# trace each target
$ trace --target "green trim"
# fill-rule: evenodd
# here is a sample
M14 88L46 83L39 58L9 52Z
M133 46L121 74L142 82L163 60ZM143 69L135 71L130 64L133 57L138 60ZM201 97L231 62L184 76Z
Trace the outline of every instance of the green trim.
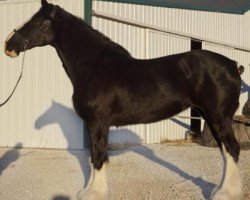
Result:
M99 1L104 1L121 3L125 3L142 5L146 5L160 7L165 7L182 9L195 10L213 12L227 13L238 14L242 14L242 15L249 10L250 10L250 2L248 5L247 3L245 7L221 7L209 7L198 5L196 6L195 4L191 3L186 3L184 0L183 2L179 1L180 2L161 0L96 0Z
M84 20L87 24L91 26L92 24L92 0L84 0ZM90 148L91 145L90 144L89 134L88 133L87 126L86 122L83 122L83 148Z
M84 19L87 24L92 25L92 0L84 0Z

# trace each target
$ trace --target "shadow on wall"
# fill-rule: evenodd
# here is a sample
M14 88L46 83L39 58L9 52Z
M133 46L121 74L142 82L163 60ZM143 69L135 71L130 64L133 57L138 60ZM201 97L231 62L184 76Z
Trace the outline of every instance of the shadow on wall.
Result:
M168 119L175 123L179 125L180 126L181 126L186 129L188 130L186 131L191 130L191 128L190 124L185 123L177 119L172 117L173 118Z
M211 193L215 186L214 184L207 181L199 177L195 177L187 173L181 169L177 166L171 163L156 156L153 150L152 150L146 146L141 146L141 148L127 148L123 150L112 151L111 156L116 156L121 155L129 151L136 153L156 163L177 174L183 178L191 181L202 190L203 195L205 199L209 199ZM72 129L66 125L72 121L68 122L66 119L72 118L78 121L79 119L76 114L73 110L66 107L59 103L53 101L51 107L46 111L36 120L35 125L36 129L40 129L52 123L57 123L61 128L63 133L69 144L71 144L75 141L71 139ZM133 132L127 129L121 129L119 130L111 130L109 140L110 142L115 143L121 138L119 137L124 137L124 141L130 143L132 140L134 144L139 144L143 141ZM85 181L85 187L89 180L90 176L91 168L89 160L90 154L86 155L82 155L85 153L82 151L68 150L71 154L77 158L80 164ZM67 200L71 198L65 196L58 195L53 197L53 200ZM70 126L71 127L75 125L79 126L78 122L73 122L74 124ZM78 130L82 133L82 129Z
M71 149L76 145L74 144L79 144L79 141L83 142L82 136L83 134L83 123L82 119L78 116L74 110L54 101L52 101L52 103L49 109L48 109L37 118L34 125L37 130L39 130L51 124L58 124L67 141L68 145L67 149L68 149L69 153L76 157L82 170L84 177L85 181L85 185L87 183L90 177L90 173L91 169L89 164L89 160L84 160L84 157L90 158L89 152L87 156L83 156L81 151ZM82 144L79 148L80 149L82 148ZM60 197L62 199L66 197Z
M125 129L110 130L109 133L108 137L108 141L111 146L114 145L114 146L119 145L137 145L142 144L142 139L137 135L131 131L125 128Z
M67 140L68 145L67 149L81 149L83 140L82 138L83 126L83 122L82 120L72 109L54 101L52 101L52 103L50 107L36 119L34 126L38 130L42 129L45 126L52 124L57 124L61 127L60 128L64 134L64 136Z
M7 151L0 159L0 175L2 175L3 171L8 168L9 165L14 162L17 161L20 156L19 149L23 147L22 143L18 143L18 145L17 143L13 149Z
M250 99L250 86L245 82L243 81L245 80L242 80L241 85L241 95L243 93L247 93L248 99Z

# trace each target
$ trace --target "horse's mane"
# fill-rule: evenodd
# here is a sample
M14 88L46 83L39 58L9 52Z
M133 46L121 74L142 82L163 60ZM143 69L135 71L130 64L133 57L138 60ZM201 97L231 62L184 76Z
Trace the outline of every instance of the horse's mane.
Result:
M99 42L100 45L105 45L105 48L109 49L112 52L117 52L130 56L130 54L125 48L118 44L114 42L109 38L100 32L94 29L85 22L84 21L84 20L66 11L62 8L58 6L57 11L59 14L60 15L59 18L60 21L70 21L70 22L71 25L75 25L79 30L84 31L89 33L87 34L91 34L92 38Z

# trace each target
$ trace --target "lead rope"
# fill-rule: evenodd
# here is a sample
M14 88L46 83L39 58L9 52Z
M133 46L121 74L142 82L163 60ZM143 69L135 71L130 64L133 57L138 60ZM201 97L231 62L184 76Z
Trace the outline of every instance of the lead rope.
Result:
M16 83L14 88L9 96L4 102L0 104L0 107L4 106L10 99L13 95L22 77L24 66L25 54L28 43L28 42L26 39L24 42L24 51L22 61L21 67L21 71L18 79Z

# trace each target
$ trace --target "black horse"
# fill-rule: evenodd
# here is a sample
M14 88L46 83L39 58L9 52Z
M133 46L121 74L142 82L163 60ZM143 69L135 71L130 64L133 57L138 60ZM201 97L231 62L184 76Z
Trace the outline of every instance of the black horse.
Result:
M133 58L125 49L89 26L82 20L67 12L58 6L48 4L46 0L41 0L42 7L31 19L20 28L11 33L5 44L5 54L11 57L17 57L27 43L27 50L39 46L51 45L55 48L66 72L72 83L74 89L73 102L75 109L79 115L87 124L91 142L92 158L94 169L93 177L86 191L78 197L82 199L106 199L108 190L105 170L108 157L107 148L109 127L113 125L117 126L131 124L154 122L168 118L190 107L196 108L208 123L212 133L220 148L225 162L223 178L217 189L212 195L212 199L240 199L242 194L240 177L237 165L240 149L231 126L233 116L239 104L239 100L241 80L236 62L218 54L203 50L199 50L148 60L141 60Z

